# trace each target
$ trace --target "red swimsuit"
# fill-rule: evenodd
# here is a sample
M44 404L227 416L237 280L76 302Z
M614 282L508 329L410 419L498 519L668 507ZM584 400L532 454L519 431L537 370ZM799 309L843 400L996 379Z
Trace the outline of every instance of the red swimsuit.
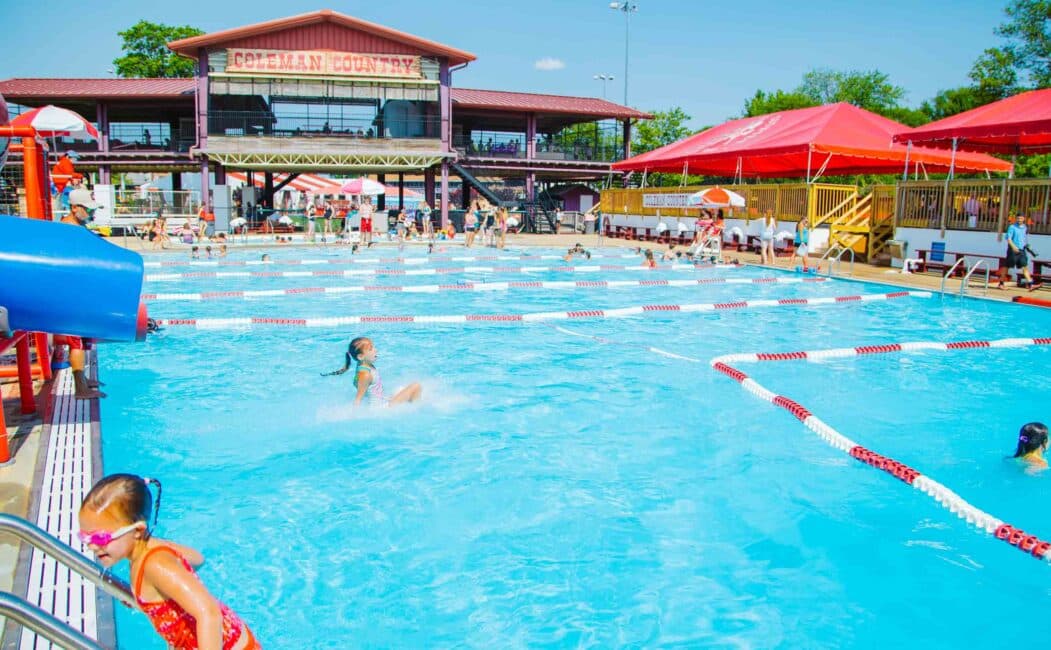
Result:
M151 602L143 601L140 597L141 585L146 563L155 552L164 551L175 555L187 570L196 578L192 567L178 552L170 547L159 545L149 550L142 561L140 570L135 578L134 593L139 606L171 649L178 650L198 650L196 620L189 614L174 600L167 600ZM261 647L243 621L224 604L220 603L222 618L223 650L261 650Z

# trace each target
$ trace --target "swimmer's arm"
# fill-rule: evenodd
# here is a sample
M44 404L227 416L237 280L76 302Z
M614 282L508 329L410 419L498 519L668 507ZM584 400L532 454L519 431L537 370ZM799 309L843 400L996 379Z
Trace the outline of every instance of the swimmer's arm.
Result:
M210 593L200 580L194 577L173 554L162 553L146 565L143 570L148 583L165 599L173 600L195 619L198 646L199 650L222 650L222 616L219 603Z
M356 377L357 383L357 393L355 397L354 404L356 405L361 403L371 383L370 373L366 370L359 370Z

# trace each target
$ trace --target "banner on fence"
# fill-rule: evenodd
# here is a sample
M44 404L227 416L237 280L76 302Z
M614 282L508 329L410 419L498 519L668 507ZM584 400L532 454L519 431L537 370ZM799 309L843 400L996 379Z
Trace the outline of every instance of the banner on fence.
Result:
M665 207L678 208L687 207L687 200L691 193L655 193L651 194L647 193L643 195L643 208L667 208Z

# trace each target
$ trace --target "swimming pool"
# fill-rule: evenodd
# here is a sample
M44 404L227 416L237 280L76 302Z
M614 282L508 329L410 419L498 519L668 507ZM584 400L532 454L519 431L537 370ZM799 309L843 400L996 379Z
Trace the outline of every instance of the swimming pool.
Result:
M1032 643L1051 631L1041 615L1051 568L974 529L917 491L828 447L787 412L757 399L706 363L725 353L818 349L906 341L1048 336L1051 312L974 300L906 297L893 300L696 312L648 311L630 318L580 318L543 322L372 323L349 326L170 326L143 344L102 346L99 363L110 395L102 405L104 469L158 476L165 482L159 534L200 548L209 559L203 572L207 584L250 623L267 648L424 647L855 647ZM792 397L847 436L939 480L979 507L1036 534L1051 535L1047 521L1048 477L1027 475L1007 461L1020 423L1048 419L1048 347L882 355L748 366L747 373L772 390ZM640 305L712 304L886 293L894 289L851 282L707 282L690 286L516 286L494 291L458 290L311 292L297 290L360 285L411 287L487 282L803 279L799 275L752 268L636 271L636 260L596 259L576 265L632 267L591 271L457 271L426 275L180 278L147 283L149 294L281 290L281 295L155 301L150 313L171 319L308 319L355 315L511 314L611 310ZM417 378L425 384L425 404L395 412L351 411L351 378L318 376L340 366L348 338L363 333L375 339L387 389ZM160 648L143 616L118 612L121 647ZM331 268L450 269L476 262L392 263L393 249L362 254L378 261ZM478 267L561 266L503 255ZM275 262L347 252L270 250ZM653 347L704 361L697 363L653 353ZM222 270L189 267L148 270L167 273ZM230 261L259 259L237 250Z

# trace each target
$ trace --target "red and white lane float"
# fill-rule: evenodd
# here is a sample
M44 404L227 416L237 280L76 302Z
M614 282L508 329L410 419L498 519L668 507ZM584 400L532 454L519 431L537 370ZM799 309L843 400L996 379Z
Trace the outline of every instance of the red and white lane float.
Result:
M620 318L656 313L726 311L748 309L861 303L910 297L929 298L932 293L917 291L901 291L889 293L771 300L739 301L722 303L676 304L634 306L625 308L506 314L350 316L340 317L292 318L257 317L229 318L157 319L158 324L164 326L190 326L200 329L243 329L255 326L338 327L353 325L390 323L455 324L485 322L523 323L558 320Z
M149 301L188 301L227 300L295 296L306 294L338 294L364 292L425 293L452 292L470 292L505 291L519 289L544 289L549 290L572 289L595 289L629 287L690 287L702 285L743 284L787 284L825 282L827 278L819 277L794 278L790 277L763 277L759 278L714 278L679 280L573 281L535 281L440 284L420 285L360 285L337 287L308 287L268 290L225 291L190 293L165 293L143 294L142 299Z
M176 260L157 262L151 261L143 263L145 268L179 267L184 266L205 267L291 265L327 265L384 264L422 265L435 262L506 261L514 261L537 260L554 261L564 259L559 255L533 255L511 256L486 255L478 256L448 256L437 255L424 257L403 257L387 258L371 257L304 259L261 261L263 260ZM641 259L639 254L592 254L591 259Z
M921 351L946 351L981 348L1011 348L1051 345L1051 338L1012 338L987 341L929 342L912 342L820 350L782 353L757 353L724 355L711 360L710 365L716 370L735 380L748 392L761 399L785 409L828 444L861 462L886 472L926 494L948 510L978 529L999 539L1038 559L1051 562L1051 543L1006 523L998 518L975 507L944 485L922 474L918 470L868 449L851 440L810 412L807 408L791 399L767 389L735 366L739 364L776 361L823 361L828 359L875 354L902 353Z
M594 273L608 271L627 271L650 272L657 270L692 271L699 269L730 269L743 268L737 265L687 265L679 264L650 269L641 266L597 265L550 267L533 267L527 266L505 267L464 267L417 269L357 269L330 271L257 271L166 273L145 275L146 281L174 281L190 279L267 278L281 277L285 278L298 277L353 277L386 275L409 276L444 275L466 273L539 273L543 272Z

